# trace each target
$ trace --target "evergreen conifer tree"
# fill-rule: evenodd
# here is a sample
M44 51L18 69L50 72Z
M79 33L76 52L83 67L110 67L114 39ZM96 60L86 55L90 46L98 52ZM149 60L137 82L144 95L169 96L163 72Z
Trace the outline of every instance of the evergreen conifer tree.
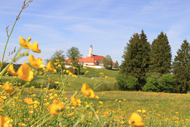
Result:
M174 75L174 79L176 80L176 87L175 91L181 93L186 93L187 91L190 87L190 60L189 62L190 58L190 46L188 42L186 41L188 40L184 40L181 46L181 49L178 50L177 55L174 60L173 65L173 71L172 71Z
M145 76L149 69L150 55L150 45L148 41L147 43L147 38L142 29L142 31L140 35L137 33L133 35L129 41L129 42L127 45L127 47L125 47L124 54L122 57L124 58L124 62L123 60L122 63L120 67L120 73L125 75L128 76L133 76L137 78L139 83L136 87L136 90L141 90L143 86L146 82L146 76Z
M165 35L162 31L155 40L152 42L151 49L151 63L150 68L152 72L156 72L162 74L170 73L171 67L171 60L172 56L171 53L171 46L170 48L169 42L167 38L166 33Z

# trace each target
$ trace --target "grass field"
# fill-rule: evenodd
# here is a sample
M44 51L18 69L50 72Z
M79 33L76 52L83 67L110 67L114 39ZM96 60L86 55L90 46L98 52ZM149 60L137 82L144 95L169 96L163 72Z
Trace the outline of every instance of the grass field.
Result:
M190 124L188 124L190 117L190 94L182 94L160 93L151 92L133 91L102 91L100 92L95 92L95 95L99 96L98 100L94 101L94 106L100 117L102 122L106 121L110 124L109 125L109 126L113 126L116 124L120 126L121 126L120 122L123 121L128 125L128 121L132 112L137 112L141 115L143 119L143 123L148 127L175 127L180 126L178 127L190 126ZM89 103L94 100L92 99L87 99L83 97L79 97L85 102L83 103ZM74 94L74 91L67 91L65 95L65 97L69 97ZM38 95L41 91L38 89L34 89L34 93ZM115 121L114 120L118 121L114 123L113 124L107 121ZM103 102L103 104L99 104L99 101ZM54 92L59 93L59 90ZM111 114L113 115L106 115L108 114L112 113ZM144 111L143 113L141 112Z
M76 98L81 99L81 105L85 106L86 105L93 102L93 106L95 110L99 117L102 124L107 127L125 126L129 126L128 122L132 113L137 112L143 119L143 123L148 127L186 127L190 126L190 94L183 94L161 93L150 92L134 91L119 91L115 82L115 77L118 73L118 71L109 70L103 69L99 70L95 69L96 70L91 69L89 75L80 75L75 78L70 77L72 76L66 76L62 78L57 74L50 74L48 75L51 80L61 82L64 80L69 86L65 89L66 93L63 95L59 90L49 91L46 94L45 86L46 88L48 83L47 78L41 76L37 79L34 80L28 88L25 88L22 94L22 99L28 97L32 97L33 100L39 100L40 103L46 105L46 110L42 110L42 108L36 109L36 114L38 110L46 115L49 111L49 106L53 101L51 97L61 97L60 99L64 102L67 108L63 112L66 116L68 112L69 113L74 113L69 103L67 107L67 100L72 99L70 98L77 90L80 94L81 88L83 83L87 83L92 89L99 85L99 87L94 90L96 95L99 97L98 99L86 98L81 94ZM76 107L75 115L71 118L69 118L69 122L72 127L73 125L73 121L77 121L78 117L80 117L82 110L87 120L84 124L78 124L81 126L87 126L98 127L97 120L94 116L92 111L84 111L83 107L80 110ZM3 76L3 82L9 80L10 82L19 81L11 76ZM21 101L20 105L21 104L27 107L25 103ZM104 76L100 76L100 72L104 72ZM46 99L47 103L43 102L43 98L48 98ZM32 86L39 87L39 88L29 88ZM52 123L47 122L47 125L52 125ZM110 77L107 79L104 77L105 75ZM34 115L31 116L29 115L30 118L34 118ZM6 113L10 110L5 109ZM40 117L40 115L35 114L36 116ZM28 124L24 120L23 123ZM55 85L55 82L50 85ZM19 80L21 84L23 82ZM40 88L40 85L44 86ZM56 121L55 119L51 121ZM56 126L58 124L55 122ZM26 107L26 111L28 110Z

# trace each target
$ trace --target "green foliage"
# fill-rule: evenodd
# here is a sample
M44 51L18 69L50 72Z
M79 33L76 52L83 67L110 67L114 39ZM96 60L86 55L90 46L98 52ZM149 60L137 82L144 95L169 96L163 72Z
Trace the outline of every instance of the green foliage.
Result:
M107 55L103 58L102 63L103 63L105 68L110 69L112 68L112 59L110 55Z
M119 69L119 65L118 61L116 61L114 67L115 68Z
M146 73L147 73L149 69L150 59L150 45L148 41L147 43L147 38L142 29L142 31L140 35L137 33L133 35L127 44L126 48L125 46L124 54L122 57L124 58L124 62L123 60L122 63L120 67L120 71L122 75L123 74L127 76L132 76L137 78L139 83L136 88L136 90L140 90L146 82Z
M71 64L73 67L77 67L78 68L73 70L73 68L71 72L73 72L75 74L80 74L80 65L78 63L78 59L76 58L81 58L82 57L82 53L81 55L80 52L78 48L76 47L71 47L67 52L66 54L68 58L71 58Z
M152 43L151 48L151 52L152 50L150 57L151 55L151 63L150 67L152 72L157 72L163 74L170 73L171 67L171 56L172 58L171 52L171 48L168 41L166 34L165 35L162 31L158 36Z
M81 58L82 57L82 53L81 55L80 52L78 48L76 47L71 47L66 53L67 57L70 58L72 59L70 60L75 60L77 58Z
M138 83L138 79L132 76L126 76L122 74L119 74L116 78L116 80L118 84L119 85L121 90L135 90Z
M159 86L159 84L156 76L151 76L153 77L148 77L147 79L147 83L144 85L142 90L144 91L151 92L159 92L160 91Z
M173 92L173 89L175 81L173 77L173 75L168 73L169 74L163 74L161 77L161 82L160 80L161 85L160 86L160 90L166 92Z
M184 40L181 46L181 50L180 48L177 52L177 57L176 55L173 63L173 71L172 71L174 75L174 79L176 80L175 85L175 92L184 93L188 92L187 91L190 87L190 61L189 63L190 59L190 54L189 56L190 51L190 47L188 42L186 41L188 40Z
M54 52L54 54L49 58L51 59L45 59L45 60L47 64L50 60L52 63L53 64L58 62L56 60L60 60L59 61L58 63L62 66L61 67L57 67L56 71L57 69L57 72L59 72L64 69L64 67L65 55L63 53L65 52L62 50L56 50L56 52Z

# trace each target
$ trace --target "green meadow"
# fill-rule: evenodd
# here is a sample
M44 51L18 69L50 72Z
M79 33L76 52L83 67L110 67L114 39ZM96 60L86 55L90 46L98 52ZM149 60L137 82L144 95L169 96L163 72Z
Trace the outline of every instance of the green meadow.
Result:
M180 127L189 126L190 118L190 94L180 94L157 92L159 93L153 92L131 91L120 91L118 86L115 80L115 76L120 72L115 70L98 69L94 69L88 68L89 73L77 76L77 78L67 77L68 79L63 80L69 84L67 88L65 89L66 93L63 97L69 99L76 91L80 91L83 83L87 83L89 86L91 88L95 91L95 93L99 98L95 100L88 98L84 98L84 96L79 96L80 99L83 100L82 104L87 104L92 102L95 109L100 118L100 121L106 126L129 126L128 121L130 118L131 113L135 112L139 114L143 119L143 123L148 127L174 127L178 126ZM34 88L29 87L24 89L23 95L23 99L27 96L29 91L31 95L35 94L37 97L43 95L41 94L47 90L43 89L46 88L48 83L47 79L42 77L37 78L39 79L34 80L32 86L38 86ZM49 74L49 78L55 82L61 82L60 74ZM11 76L4 76L3 80L7 80L11 81L16 80ZM100 126L97 124L90 124L94 121L89 121L83 125L86 126ZM61 95L60 90L54 90L53 94ZM81 69L81 73L85 73L86 70ZM100 74L102 71L104 74L102 77ZM108 76L109 78L107 79L103 76ZM49 91L47 95L53 93ZM43 84L43 87L38 87ZM98 86L95 90L95 86Z

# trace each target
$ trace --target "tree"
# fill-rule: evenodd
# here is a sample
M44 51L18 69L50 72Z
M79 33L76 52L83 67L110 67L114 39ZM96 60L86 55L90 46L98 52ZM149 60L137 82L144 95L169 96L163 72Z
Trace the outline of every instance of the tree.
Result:
M114 67L115 68L119 69L117 68L119 68L119 64L118 61L116 61Z
M190 87L190 61L189 63L190 59L190 46L188 42L186 41L188 40L184 40L181 46L181 50L180 48L177 52L177 57L176 55L173 63L173 71L172 71L174 75L174 79L176 80L175 84L176 88L175 91L181 93L186 93L187 91Z
M137 33L133 35L129 41L129 42L125 48L124 53L125 54L121 57L124 58L124 62L123 60L122 63L120 67L120 73L125 75L128 76L132 76L137 78L139 83L136 87L136 90L141 90L143 86L146 82L146 73L147 73L149 69L150 59L150 45L148 41L147 43L147 38L142 29L142 31L140 35Z
M66 52L67 57L71 59L71 64L73 67L77 67L77 69L74 69L73 72L75 74L79 74L80 72L80 67L78 63L78 58L81 58L82 57L82 53L81 55L80 52L78 48L76 47L71 47L67 52L67 54Z
M103 63L105 68L110 69L112 68L112 59L110 55L107 55L103 58L102 63Z
M61 68L63 69L63 67L65 59L65 55L63 53L65 52L62 50L56 50L52 56L51 55L50 59L45 59L46 65L50 60L52 63L53 64L58 62L55 60L59 60L59 64L61 64ZM59 72L59 69L58 70Z
M169 44L168 37L167 39L166 33L165 35L162 31L155 40L152 42L151 49L151 63L150 67L151 71L156 72L163 74L170 73L171 67L171 59L172 57L171 52L171 48Z
M65 52L62 50L56 50L52 56L51 55L50 59L45 59L45 61L47 64L50 60L53 64L54 63L56 62L56 59L60 59L58 60L64 62L65 60L65 55L63 53Z
M76 47L71 47L67 52L66 54L68 58L71 58L71 60L75 60L77 58L81 58L82 57L82 53L81 55L80 52L78 48Z

